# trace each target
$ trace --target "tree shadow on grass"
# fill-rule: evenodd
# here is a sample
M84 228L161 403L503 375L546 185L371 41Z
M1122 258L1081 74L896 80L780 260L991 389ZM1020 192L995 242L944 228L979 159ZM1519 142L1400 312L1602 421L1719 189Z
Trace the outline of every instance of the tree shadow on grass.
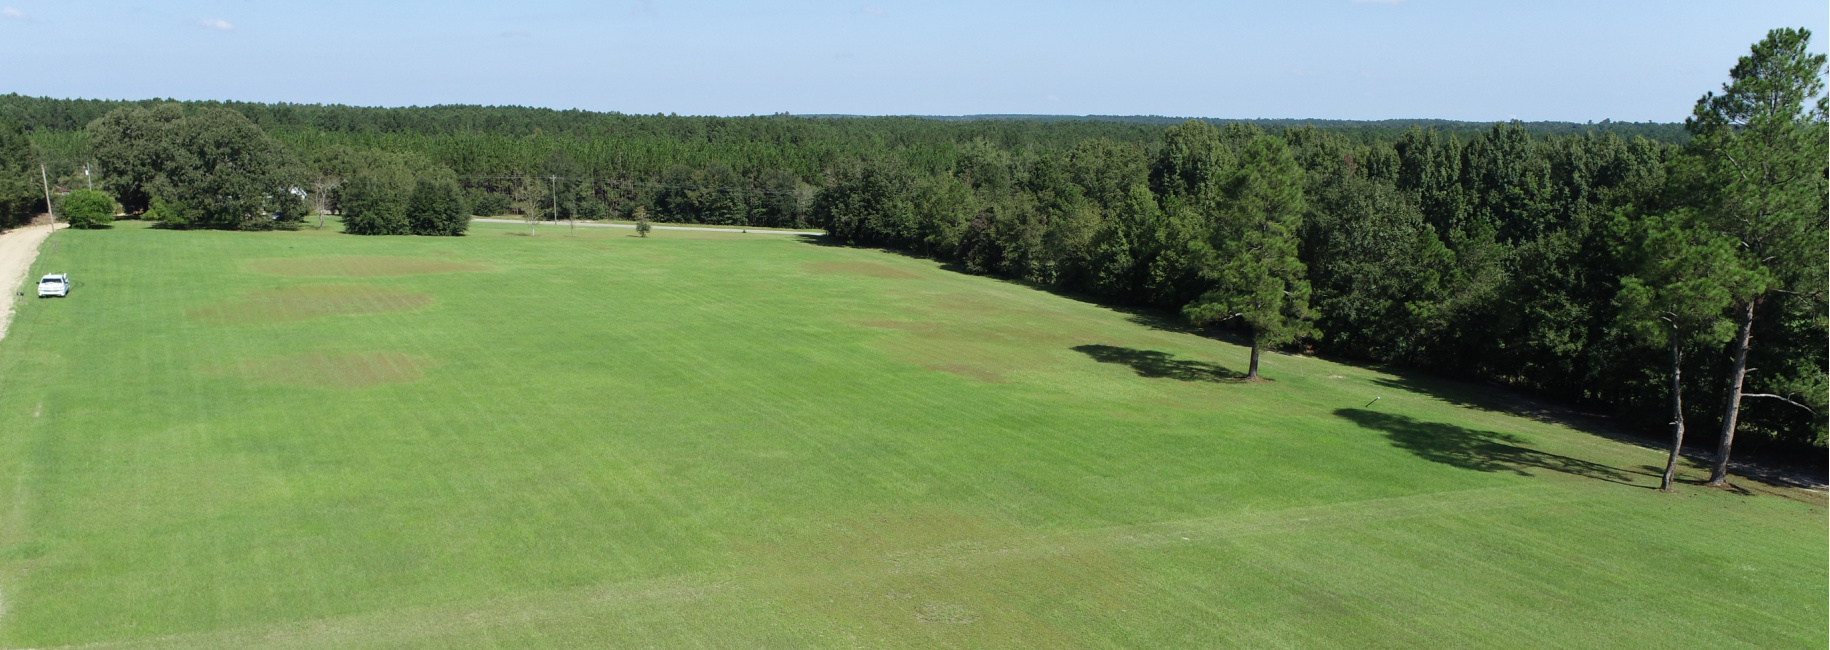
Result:
M1523 439L1507 433L1471 429L1451 424L1422 421L1406 416L1361 409L1336 409L1334 414L1369 429L1380 431L1396 446L1424 459L1461 468L1485 472L1509 472L1522 476L1533 476L1532 470L1547 470L1626 485L1634 485L1632 474L1610 466L1522 447Z
M1665 429L1629 430L1605 415L1582 411L1576 406L1488 382L1484 384L1433 376L1419 372L1406 372L1384 369L1398 376L1373 379L1377 386L1430 396L1461 407L1510 414L1559 425L1611 440L1663 453L1669 450L1669 431ZM1730 465L1731 474L1756 480L1770 485L1823 492L1826 480L1826 463L1823 455L1798 456L1738 452ZM1683 451L1684 458L1694 466L1705 467L1712 463L1714 447L1709 431L1693 429L1694 434Z
M1399 371L1396 376L1376 378L1372 382L1381 387L1427 395L1465 408L1514 414L1542 422L1558 424L1605 437L1623 437L1625 432L1615 430L1613 424L1606 416L1582 411L1570 405L1557 402L1551 399L1532 396L1518 390L1508 388L1489 382L1483 383L1432 376L1423 373Z
M1128 366L1139 376L1150 378L1167 378L1191 382L1218 382L1240 379L1242 374L1219 365L1200 361L1177 359L1172 355L1164 352L1095 344L1088 344L1071 348L1103 363L1114 363Z

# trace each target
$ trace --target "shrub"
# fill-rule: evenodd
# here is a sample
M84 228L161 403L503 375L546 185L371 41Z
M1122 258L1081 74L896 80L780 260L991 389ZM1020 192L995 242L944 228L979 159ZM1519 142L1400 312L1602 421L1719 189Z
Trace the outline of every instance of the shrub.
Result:
M407 202L406 217L412 234L432 236L462 236L468 228L470 213L455 182L447 180L420 179Z
M152 196L149 202L149 208L141 215L141 219L158 223L159 227L171 229L182 229L188 227L191 221L189 209L181 203L168 200L158 196Z
M634 211L633 215L635 222L635 227L637 232L640 237L647 237L652 227L645 207L638 206Z
M62 216L73 228L97 228L111 223L116 207L115 201L108 195L99 191L83 189L74 191L62 199Z
M340 200L343 216L344 232L361 235L402 235L411 233L405 210L405 202L401 196L377 178L369 175L362 175L351 180L342 187Z

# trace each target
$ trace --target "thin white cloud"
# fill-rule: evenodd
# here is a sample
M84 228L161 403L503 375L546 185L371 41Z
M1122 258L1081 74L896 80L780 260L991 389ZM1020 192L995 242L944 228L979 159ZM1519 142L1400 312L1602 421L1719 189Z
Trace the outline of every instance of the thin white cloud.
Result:
M218 19L201 19L196 21L196 25L207 28L225 31L230 31L235 29L234 25L224 20Z
M10 7L0 7L0 16L12 20L26 20L30 17L21 10L8 6Z
M874 16L882 16L886 14L886 10L881 7L870 5L866 5L857 10L861 13Z

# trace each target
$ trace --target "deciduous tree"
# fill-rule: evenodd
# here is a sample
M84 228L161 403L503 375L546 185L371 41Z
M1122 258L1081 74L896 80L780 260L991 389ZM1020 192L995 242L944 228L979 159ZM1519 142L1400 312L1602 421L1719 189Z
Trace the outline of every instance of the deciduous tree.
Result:
M150 208L156 182L170 169L179 126L185 117L181 105L173 103L165 103L147 107L129 106L115 109L89 123L86 128L91 153L98 165L105 189L117 197L128 212L140 212Z
M175 103L146 108L121 108L90 123L91 147L103 173L104 181L130 209L146 207L155 196L186 207L188 225L212 228L268 229L273 225L268 215L296 202L290 190L297 185L288 154L242 114L228 108L202 107L186 115Z

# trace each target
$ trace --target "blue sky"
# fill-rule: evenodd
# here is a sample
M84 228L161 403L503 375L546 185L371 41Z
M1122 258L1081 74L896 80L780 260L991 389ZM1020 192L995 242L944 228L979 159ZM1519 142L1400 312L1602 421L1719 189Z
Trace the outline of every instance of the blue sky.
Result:
M703 2L652 0L598 2L331 2L0 0L0 91L60 97L222 99L371 105L510 104L625 112L737 115L775 113L922 114L1021 113L1373 119L1400 118L1680 121L1700 94L1719 87L1736 58L1773 26L1807 26L1817 34L1813 49L1824 52L1830 9L1824 1L1449 2L1445 0L1232 2L1069 1L1065 2Z

